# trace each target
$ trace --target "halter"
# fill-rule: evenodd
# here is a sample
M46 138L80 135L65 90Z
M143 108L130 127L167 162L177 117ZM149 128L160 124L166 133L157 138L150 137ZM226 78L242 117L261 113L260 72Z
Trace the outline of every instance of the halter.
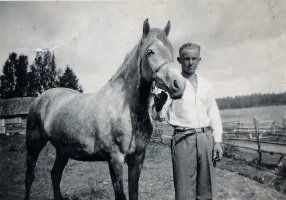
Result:
M147 52L149 48L152 44L151 42L146 48L145 53L144 51L143 58L145 58L147 60L147 64L152 72L153 73L152 76L152 86L151 93L155 95L156 95L155 93L156 81L155 83L157 76L157 74L161 69L162 68L169 63L170 63L174 62L172 60L168 60L159 65L156 69L151 64L147 58ZM142 59L140 59L140 70L142 73ZM143 45L143 41L141 41L141 48Z

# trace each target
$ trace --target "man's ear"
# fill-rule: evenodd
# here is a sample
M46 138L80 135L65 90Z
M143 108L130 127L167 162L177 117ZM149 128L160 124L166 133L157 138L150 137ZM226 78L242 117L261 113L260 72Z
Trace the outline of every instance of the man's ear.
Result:
M199 63L201 60L201 56L199 59Z
M181 64L180 57L177 57L177 61Z

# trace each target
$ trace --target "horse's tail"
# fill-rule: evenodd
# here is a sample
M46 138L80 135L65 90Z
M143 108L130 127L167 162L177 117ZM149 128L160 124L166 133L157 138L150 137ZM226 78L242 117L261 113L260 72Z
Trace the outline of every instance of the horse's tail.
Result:
M44 127L45 120L47 112L47 110L50 100L44 98L38 97L32 104L30 108L27 120L26 142L27 148L32 145L32 146L36 145L32 143L38 142L37 143L41 141L48 140L48 136Z

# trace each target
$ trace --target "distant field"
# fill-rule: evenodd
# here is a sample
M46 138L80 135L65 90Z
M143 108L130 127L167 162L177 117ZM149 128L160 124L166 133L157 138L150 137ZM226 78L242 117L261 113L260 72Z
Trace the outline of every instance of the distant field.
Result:
M272 106L258 107L250 108L234 109L220 110L221 115L222 119L223 122L227 122L236 121L240 120L242 122L246 122L253 121L253 117L255 116L259 121L263 121L274 120L278 122L278 123L282 125L283 119L283 117L286 118L286 105L280 106L282 105L278 106Z

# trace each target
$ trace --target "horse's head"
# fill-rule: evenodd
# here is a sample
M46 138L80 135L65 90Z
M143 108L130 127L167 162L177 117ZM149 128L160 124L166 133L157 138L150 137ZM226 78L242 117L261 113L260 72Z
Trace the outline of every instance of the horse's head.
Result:
M172 46L167 37L170 30L170 20L167 24L164 30L152 28L151 30L149 23L147 18L143 25L143 34L141 42L140 57L140 71L143 78L147 81L155 81L157 87L166 91L167 91L172 99L177 99L182 97L186 84L185 80L180 72L180 68L175 64L174 51Z

